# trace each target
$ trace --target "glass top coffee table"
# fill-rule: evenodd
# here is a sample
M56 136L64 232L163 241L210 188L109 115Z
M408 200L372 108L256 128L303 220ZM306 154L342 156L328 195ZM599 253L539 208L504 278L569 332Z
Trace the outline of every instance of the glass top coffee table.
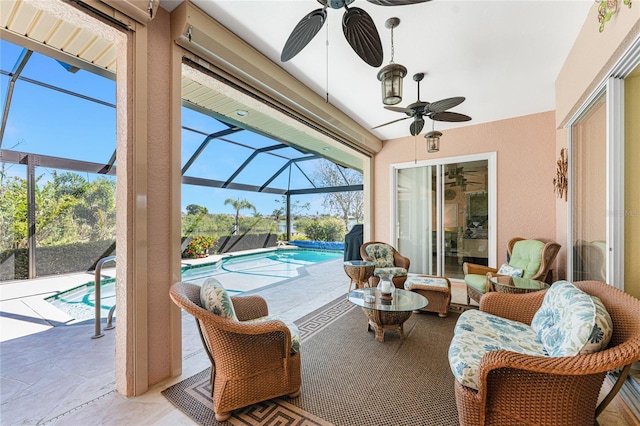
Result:
M521 294L544 290L550 287L550 285L542 281L525 278L499 275L501 276L494 276L489 279L496 292Z
M351 291L348 295L348 300L356 305L361 306L368 320L368 331L374 330L376 340L384 343L384 331L389 330L398 331L400 338L404 338L403 329L403 324L411 315L413 311L424 308L428 304L428 300L423 296L418 293L397 289L392 293L390 299L381 293L379 289L375 288L364 288Z

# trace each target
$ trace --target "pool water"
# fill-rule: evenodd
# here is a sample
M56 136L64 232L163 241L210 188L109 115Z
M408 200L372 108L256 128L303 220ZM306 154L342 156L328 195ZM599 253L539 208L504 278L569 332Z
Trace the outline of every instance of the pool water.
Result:
M220 281L230 294L236 294L279 283L299 276L307 266L344 257L342 251L332 250L278 249L255 254L238 255L226 257L221 261L196 265L187 265L182 267L182 281L191 282L200 284L210 277L214 277ZM95 312L95 284L91 282L45 299L53 305L78 321L94 318ZM106 317L110 309L115 303L115 279L102 279L101 290L101 317Z

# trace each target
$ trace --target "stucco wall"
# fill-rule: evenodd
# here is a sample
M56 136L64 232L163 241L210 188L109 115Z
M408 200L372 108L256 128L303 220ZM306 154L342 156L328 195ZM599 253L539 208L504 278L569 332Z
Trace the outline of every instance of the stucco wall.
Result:
M154 52L149 58L148 67L149 71L148 102L149 107L147 152L148 156L148 209L150 213L148 217L148 298L149 354L148 379L149 384L157 383L171 376L171 352L168 348L170 340L167 330L171 329L169 312L172 303L168 296L172 273L172 261L169 249L173 241L170 232L171 215L170 178L171 156L170 123L171 99L170 94L171 80L171 49L169 13L161 9L149 26L149 51Z
M555 196L552 182L555 172L555 128L554 111L463 127L444 131L439 152L435 154L427 153L424 136L408 137L386 141L381 151L375 156L373 204L375 208L374 239L381 241L389 241L391 236L389 219L391 214L390 168L392 164L421 160L491 152L497 152L497 251L496 256L498 263L504 263L508 240L516 236L531 238L555 238L556 230Z

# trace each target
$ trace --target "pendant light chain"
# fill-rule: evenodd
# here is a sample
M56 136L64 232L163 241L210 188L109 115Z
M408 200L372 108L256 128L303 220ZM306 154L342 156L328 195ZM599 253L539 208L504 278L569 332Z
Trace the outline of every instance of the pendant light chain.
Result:
M394 26L391 26L391 58L390 63L394 63Z
M326 28L326 81L326 103L329 103L329 20L327 15Z

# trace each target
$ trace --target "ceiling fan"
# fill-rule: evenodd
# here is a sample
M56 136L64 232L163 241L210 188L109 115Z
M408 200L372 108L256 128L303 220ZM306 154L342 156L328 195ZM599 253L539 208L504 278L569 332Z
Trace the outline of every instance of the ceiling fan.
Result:
M392 111L405 113L408 116L374 127L373 129L377 128L410 118L414 119L410 126L410 132L412 136L418 135L424 127L424 117L427 117L434 121L453 122L471 121L471 117L466 115L448 111L447 110L456 106L464 101L465 97L455 97L443 99L432 103L420 101L420 82L424 77L424 73L418 73L413 75L413 80L418 83L417 93L419 99L406 107L385 106L384 108Z
M474 170L470 171L466 170L465 171L463 166L459 167L458 168L457 163L451 163L447 165L446 173L445 175L447 179L455 179L461 176L470 175L475 176L479 174L479 172Z
M466 187L467 184L483 184L483 182L470 181L462 175L459 175L454 178L454 181L445 183L444 185L454 187L458 186L462 187Z
M358 56L371 66L378 67L382 64L383 54L381 41L373 20L365 10L355 7L351 8L347 6L356 0L316 0L324 7L312 11L303 17L292 31L281 53L281 61L285 62L291 59L301 51L314 37L320 30L327 18L327 8L338 9L345 7L345 12L342 19L342 28L346 39ZM366 0L371 3L382 6L398 6L422 3L430 0Z

